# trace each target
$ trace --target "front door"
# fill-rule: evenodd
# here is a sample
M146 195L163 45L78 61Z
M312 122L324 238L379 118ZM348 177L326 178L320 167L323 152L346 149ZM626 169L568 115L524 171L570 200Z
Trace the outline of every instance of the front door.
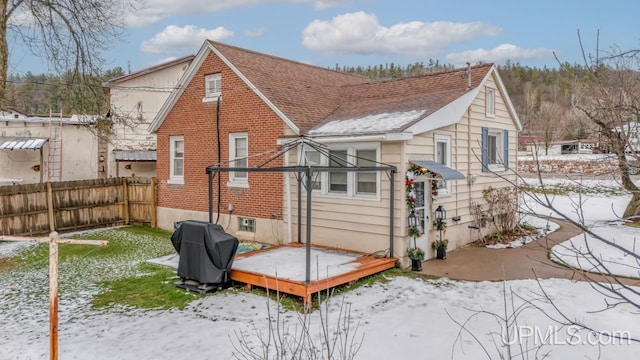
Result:
M430 192L425 190L429 188L429 180L418 180L420 179L414 181L414 190L416 195L415 212L418 219L421 235L415 238L415 245L423 249L428 255L429 251L428 243L429 217L429 208ZM414 239L410 239L410 247L414 247Z

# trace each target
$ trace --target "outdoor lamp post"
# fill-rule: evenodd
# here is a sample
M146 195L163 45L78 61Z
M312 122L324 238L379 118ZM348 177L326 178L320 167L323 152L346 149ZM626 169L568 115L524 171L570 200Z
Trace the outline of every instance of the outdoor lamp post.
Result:
M413 229L417 227L418 221L417 217L414 210L412 210L408 217L408 225L410 229ZM414 244L414 249L416 246L416 238L417 237L413 236Z
M442 240L443 221L444 222L446 218L446 211L442 205L440 205L436 208L435 213L435 217L438 229L440 232L440 240Z

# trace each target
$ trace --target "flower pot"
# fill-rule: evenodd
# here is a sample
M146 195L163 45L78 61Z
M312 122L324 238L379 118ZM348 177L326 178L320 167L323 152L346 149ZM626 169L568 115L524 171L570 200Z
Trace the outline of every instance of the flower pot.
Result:
M446 248L437 248L436 251L436 258L439 259L446 259Z
M422 262L419 260L413 260L412 258L411 262L412 266L412 271L421 271L422 269Z

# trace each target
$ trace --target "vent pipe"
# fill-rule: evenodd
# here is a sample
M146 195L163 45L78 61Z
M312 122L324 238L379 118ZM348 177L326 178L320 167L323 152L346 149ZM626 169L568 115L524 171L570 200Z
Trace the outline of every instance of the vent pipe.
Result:
M471 89L472 84L471 71L471 66L470 62L466 62L467 68L466 73L467 71L468 85L468 89Z

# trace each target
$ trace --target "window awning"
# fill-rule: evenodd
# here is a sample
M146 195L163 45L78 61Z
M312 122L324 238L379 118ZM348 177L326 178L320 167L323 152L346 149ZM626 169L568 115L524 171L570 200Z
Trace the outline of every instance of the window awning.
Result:
M114 157L116 161L157 161L157 155L156 151L152 150L114 150Z
M413 160L410 162L418 166L426 168L428 170L438 174L444 180L450 180L463 179L465 178L463 174L447 166L433 161L423 160Z
M37 150L43 147L48 140L47 138L40 138L18 137L0 137L0 149L5 150Z

